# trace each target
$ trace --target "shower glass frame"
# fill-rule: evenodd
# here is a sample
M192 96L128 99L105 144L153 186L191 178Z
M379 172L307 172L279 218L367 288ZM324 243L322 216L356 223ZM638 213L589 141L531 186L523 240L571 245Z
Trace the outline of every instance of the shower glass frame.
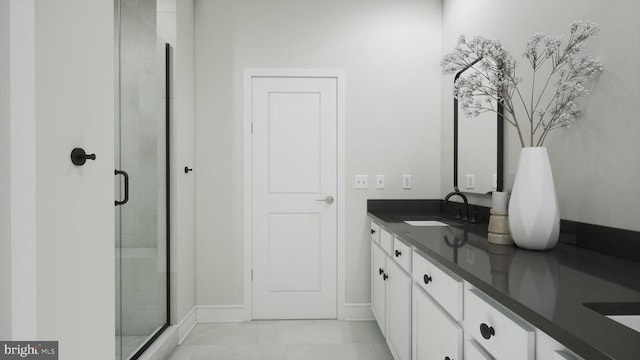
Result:
M116 253L116 311L116 336L116 360L134 360L139 358L151 345L170 325L170 311L171 307L170 298L170 111L171 61L171 46L167 43L162 44L158 42L157 28L154 28L158 51L158 56L163 49L164 74L159 70L157 76L164 75L164 124L161 123L162 112L159 107L154 120L160 126L164 126L164 175L157 175L157 183L152 184L160 195L161 182L164 181L164 209L157 208L157 227L164 227L165 236L161 236L161 231L157 231L156 265L165 264L164 269L159 270L155 279L158 283L159 291L164 290L164 294L160 294L156 300L159 307L165 319L160 318L154 329L147 334L137 337L145 339L134 345L133 350L123 352L122 340L124 336L123 329L123 311L125 304L123 304L123 279L133 274L123 274L123 259L125 259L122 232L122 206L117 206L115 211L116 219L115 239ZM115 157L116 167L123 167L122 147L123 139L123 77L122 70L123 48L122 43L123 31L122 0L114 0L115 52L114 70L116 87L116 99L115 140L116 150ZM122 181L118 175L115 179L115 188L116 200L121 200L120 194L124 191ZM162 144L158 147L158 161L160 161ZM163 135L159 131L158 142ZM140 181L133 176L132 181ZM165 217L160 216L163 209ZM166 274L162 280L162 271ZM165 289L161 288L163 280ZM136 194L131 194L135 200ZM160 305L165 305L163 310ZM163 68L159 65L157 69Z

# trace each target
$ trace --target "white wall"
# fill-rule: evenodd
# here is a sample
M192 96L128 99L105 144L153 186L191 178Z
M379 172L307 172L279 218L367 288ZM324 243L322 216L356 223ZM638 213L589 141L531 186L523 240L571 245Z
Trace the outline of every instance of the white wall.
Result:
M10 222L11 218L10 209L11 204L10 185L10 110L9 83L10 79L9 58L10 41L9 34L9 0L0 0L0 289L6 289L0 292L0 339L11 339L11 292L5 290L11 288L11 233Z
M35 0L16 1L12 0L9 5L9 37L10 41L9 58L10 79L9 84L10 149L9 160L10 193L11 241L11 335L13 339L24 338L35 338L37 330L36 325L37 310L36 305L37 263L36 248L37 244L36 199L36 81L35 57L36 53Z
M640 9L640 2L633 0L602 1L594 0L541 1L477 0L445 0L443 15L443 52L451 52L459 34L478 35L498 39L519 59L529 38L535 31L555 35L566 35L569 23L575 20L592 20L602 26L602 33L590 43L589 52L604 65L604 71L595 83L583 109L583 115L569 130L559 130L546 140L558 195L561 217L565 219L640 231L640 192L634 190L640 176L640 117L637 106L640 95L640 24L636 19ZM442 80L442 146L443 162L442 195L452 190L452 109L452 76L444 76ZM515 170L519 153L519 146L512 127L507 127L505 176L512 177ZM490 204L486 199L474 198L476 202Z
M172 182L173 186L172 210L173 216L171 239L172 239L172 292L173 296L172 315L172 323L179 323L195 305L195 204L195 177L194 172L184 174L184 166L195 168L194 163L194 5L193 0L178 0L175 8L176 24L176 41L174 51L174 112L172 128L173 136Z
M196 252L196 303L200 305L235 305L243 303L243 120L242 74L244 68L337 68L346 70L346 179L339 179L346 184L346 297L346 303L368 303L370 298L368 275L370 254L366 231L366 198L436 198L440 196L440 56L440 1L408 0L390 2L381 0L331 1L290 0L268 1L203 1L196 1L195 11L196 59ZM370 190L353 190L354 174L369 174ZM401 190L400 179L401 174L413 174L413 190ZM375 190L372 182L376 174L386 175L386 190Z
M114 304L114 107L114 5L112 0L36 0L35 5L35 153L37 161L35 171L37 248L34 255L37 259L37 332L34 338L60 340L60 352L65 359L113 359L115 351ZM97 159L81 167L73 166L69 157L71 149L78 146L96 154Z

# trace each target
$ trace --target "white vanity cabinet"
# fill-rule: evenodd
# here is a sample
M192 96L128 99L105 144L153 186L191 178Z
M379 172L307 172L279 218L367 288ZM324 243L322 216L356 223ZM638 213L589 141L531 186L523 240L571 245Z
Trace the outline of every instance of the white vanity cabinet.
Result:
M537 329L493 299L432 258L423 254L372 221L371 230L371 309L395 360L583 360L543 332Z
M387 280L386 259L387 255L376 242L372 241L371 244L371 263L372 267L371 276L371 309L383 335L386 336L386 332L387 300Z
M374 222L370 222L370 234L371 240L379 244L380 242L380 226Z
M411 247L394 238L393 235L373 222L372 221L371 230L371 309L383 335L386 339L389 347L396 360L411 360L411 292L412 280L409 272L411 264Z
M492 356L497 359L522 360L535 360L535 329L505 309L496 302L476 289L469 287L464 292L464 332L476 341Z
M414 280L413 297L413 359L418 360L444 359L455 360L461 360L463 356L463 330L459 322L462 320L463 288L463 281L456 276L444 270L425 257L414 251L412 275Z
M463 360L463 331L459 324L454 320L419 286L414 283L413 294L413 360L431 360L436 359Z
M412 303L411 292L412 280L410 275L404 271L398 263L388 258L387 261L387 268L389 272L389 280L388 284L389 288L388 307L389 314L388 319L388 327L387 342L392 352L397 360L411 360L411 351Z

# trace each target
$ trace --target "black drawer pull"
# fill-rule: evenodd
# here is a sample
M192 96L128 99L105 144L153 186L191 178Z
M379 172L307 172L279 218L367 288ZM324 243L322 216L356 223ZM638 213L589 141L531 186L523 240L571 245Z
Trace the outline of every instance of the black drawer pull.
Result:
M395 252L395 256L398 257L402 255L402 252L401 251L396 249Z
M371 234L375 234L376 231L373 229L371 229Z
M383 274L383 280L386 281L388 277L388 275L387 274Z
M423 276L423 280L425 284L427 284L432 281L432 277L426 274Z
M379 268L379 275L382 275L384 272L385 271L381 268Z
M483 338L488 340L489 339L493 336L495 335L495 330L491 327L484 323L483 322L480 326L480 331Z
M444 360L454 360L450 358L451 357L446 356Z

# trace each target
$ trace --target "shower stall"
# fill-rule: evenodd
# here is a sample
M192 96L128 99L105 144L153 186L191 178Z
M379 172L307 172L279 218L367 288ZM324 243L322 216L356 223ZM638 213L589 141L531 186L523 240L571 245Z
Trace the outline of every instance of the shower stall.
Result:
M116 308L116 360L136 359L169 325L169 198L168 194L169 184L169 118L170 47L158 34L158 13L156 0L115 0L116 25L116 76L117 102L115 170L115 204L116 226L115 230Z

